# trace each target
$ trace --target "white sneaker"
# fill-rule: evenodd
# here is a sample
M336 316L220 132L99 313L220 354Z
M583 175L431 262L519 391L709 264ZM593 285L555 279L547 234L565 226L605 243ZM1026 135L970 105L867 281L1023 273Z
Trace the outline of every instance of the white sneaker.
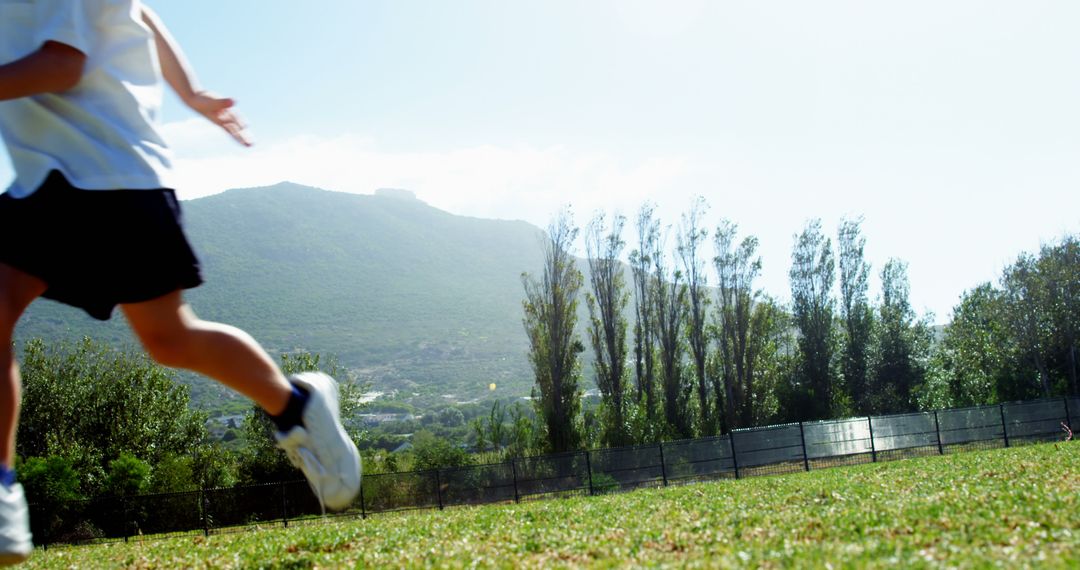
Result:
M32 537L29 528L29 513L22 486L16 482L10 488L0 483L0 565L10 565L25 561L29 556L33 548Z
M347 508L359 493L361 480L361 465L358 450L341 425L340 419L338 390L336 381L328 375L318 372L305 372L293 376L289 380L309 393L309 399L302 413L302 424L285 433L277 432L276 437L278 446L285 451L292 464L301 469L323 507L338 511Z

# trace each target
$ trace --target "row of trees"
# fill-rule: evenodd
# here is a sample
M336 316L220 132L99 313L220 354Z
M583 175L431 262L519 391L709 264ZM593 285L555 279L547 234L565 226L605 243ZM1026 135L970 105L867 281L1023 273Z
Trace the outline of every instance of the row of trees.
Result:
M1025 253L1004 270L998 284L984 283L965 293L953 312L952 321L931 359L928 390L925 395L925 406L962 406L1066 393L1077 394L1080 351L1080 240L1075 236L1067 236L1057 243L1043 246L1038 254Z
M86 339L76 343L48 344L35 338L24 345L21 366L24 387L17 445L17 470L31 502L55 506L53 516L63 518L62 505L73 500L147 493L165 493L294 479L301 475L275 446L269 417L257 406L245 419L242 429L245 445L236 453L208 437L205 413L189 408L188 388L176 381L175 373L154 363L140 351L120 350ZM348 376L334 359L321 359L318 354L283 355L282 366L287 373L321 369L345 380ZM352 417L359 410L362 387L348 380L340 385L343 417Z
M790 272L792 302L784 307L756 285L761 268L757 238L739 235L737 225L727 220L706 231L704 202L697 202L675 230L665 230L650 206L638 212L633 246L626 244L627 219L596 215L584 229L588 280L570 253L580 231L566 213L549 227L544 273L525 277L525 322L536 379L532 409L495 403L488 414L469 423L478 449L518 455L593 446L614 446L720 433L749 425L974 405L1077 392L1080 309L1080 242L1072 235L1015 260L996 283L984 283L965 293L937 340L929 324L911 309L905 263L892 259L880 269L881 296L871 303L868 292L872 269L863 254L865 242L858 219L843 220L836 232L837 251L817 220L809 222L795 237ZM81 343L52 345L30 340L23 349L23 407L18 442L19 474L33 499L50 501L274 481L297 474L273 445L269 420L256 409L241 428L242 450L233 454L207 437L204 414L189 409L186 389L140 352L119 351L84 339ZM354 417L362 389L335 360L304 354L282 357L286 372L323 368L343 382L343 417ZM396 468L423 468L471 461L461 447L435 437L416 437L414 454ZM599 407L583 406L582 385L590 368L601 396ZM585 316L585 342L577 335L579 314ZM388 460L365 462L376 468L395 469ZM665 247L674 232L674 248Z
M86 339L74 344L61 343L49 345L38 339L25 343L21 365L23 384L22 406L17 443L17 470L31 502L57 506L72 500L105 496L119 496L148 492L167 492L235 484L235 471L225 449L207 441L205 414L189 409L187 389L176 383L171 372L156 365L140 353L119 351ZM53 517L63 517L62 510L50 509Z
M25 343L22 356L23 404L17 444L17 470L31 503L41 506L51 519L40 523L53 530L65 528L72 501L153 493L165 493L293 480L303 477L275 445L273 421L254 403L238 428L240 444L234 449L208 436L205 413L190 408L187 387L177 382L175 372L157 365L138 350L121 350L87 339L74 343L47 344L36 338ZM412 451L397 455L370 449L363 465L366 472L407 471L471 464L486 457L421 428L411 437ZM533 432L535 417L523 406L506 407L496 401L488 414L470 424L477 435L476 448L493 456L528 454L537 448ZM363 436L356 421L364 405L361 397L366 388L335 358L303 352L281 356L281 368L286 374L319 369L340 380L340 410L350 436L357 442ZM454 407L442 410L441 421L465 425L464 414ZM94 528L80 528L84 536L98 536Z
M539 275L523 274L525 326L536 383L534 394L539 432L551 452L575 449L584 443L611 446L708 435L766 423L892 413L1077 392L1077 324L1080 312L1080 262L1076 238L1069 237L1036 255L1023 255L1003 273L999 289L987 283L967 292L939 340L927 317L919 317L911 307L906 262L890 258L879 271L881 297L872 303L868 292L873 268L865 257L861 218L841 220L833 241L818 220L810 220L794 240L790 270L791 302L786 307L765 292L757 282L762 266L756 236L740 236L736 223L722 219L712 231L704 225L708 206L699 198L674 228L662 225L652 206L646 204L637 214L632 246L625 241L627 218L597 213L584 228L585 274L571 253L579 233L568 210L559 214L549 227L544 245L544 268ZM594 417L580 408L586 347L577 335L581 297L587 307L586 335L601 404Z

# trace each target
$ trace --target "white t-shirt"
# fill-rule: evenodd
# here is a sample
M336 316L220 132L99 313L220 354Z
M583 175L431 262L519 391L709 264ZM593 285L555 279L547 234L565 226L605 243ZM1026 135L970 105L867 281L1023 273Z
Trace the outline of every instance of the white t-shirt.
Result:
M88 56L80 82L70 90L0 102L0 129L17 176L7 191L12 197L23 197L35 192L53 168L62 172L75 187L90 190L169 188L170 153L157 128L163 94L163 84L152 31L142 22L140 0L0 0L0 64L9 63L33 53L49 40L69 45Z

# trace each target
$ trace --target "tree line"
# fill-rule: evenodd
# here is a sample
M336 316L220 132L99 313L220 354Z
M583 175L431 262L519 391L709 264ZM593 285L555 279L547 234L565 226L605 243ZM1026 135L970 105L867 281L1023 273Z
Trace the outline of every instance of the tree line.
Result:
M791 302L780 303L757 284L762 265L755 236L743 235L730 219L707 226L705 202L697 201L674 228L664 226L652 206L642 207L634 219L596 214L582 231L567 211L556 217L546 232L543 272L524 276L524 323L529 341L529 359L536 376L531 408L494 402L489 413L468 423L480 455L431 434L418 433L411 454L372 453L364 458L366 472L433 468L585 447L616 446L719 434L754 425L978 405L1078 393L1078 324L1080 320L1080 240L1073 235L1016 258L994 283L981 283L963 294L944 330L937 332L910 307L907 264L894 258L875 272L863 255L865 243L860 219L843 219L833 234L813 219L794 237L790 269ZM23 403L17 450L19 476L33 501L60 505L67 500L270 482L297 476L273 444L269 419L254 407L239 428L242 447L231 449L208 437L205 413L189 408L187 389L138 351L119 350L88 340L50 345L34 339L22 347ZM363 389L335 359L304 353L281 357L285 372L320 369L343 380L343 418L355 416ZM601 395L597 407L581 397L586 379L593 379ZM572 253L581 232L587 254L581 268ZM869 299L870 279L880 279L880 298ZM577 335L579 314L586 315L583 338ZM466 425L460 413L447 419Z
M70 501L141 494L178 492L297 479L301 475L275 446L271 424L267 414L255 405L240 426L245 446L236 451L211 438L206 427L207 413L190 408L187 387L176 381L175 372L157 365L139 350L120 350L86 338L76 343L60 342L49 344L39 339L28 340L23 347L21 365L23 392L16 451L16 470L31 503L43 505L54 520L43 524L59 525L66 515L65 507ZM350 376L331 358L325 359L316 354L302 353L282 356L282 369L287 373L309 370L324 370L346 381ZM359 408L362 387L348 380L341 385L343 417L352 417Z
M1080 248L1076 236L1068 236L1034 254L1025 253L1004 270L997 284L983 283L966 292L942 332L911 308L907 262L891 258L876 272L866 258L862 218L844 218L832 234L813 218L794 236L789 274L791 302L781 304L757 283L762 267L756 236L740 234L737 223L722 218L715 226L706 225L707 205L700 197L674 226L663 224L652 204L642 206L631 224L625 216L596 213L581 230L567 209L557 214L546 230L542 271L522 276L525 293L523 324L529 340L529 359L536 378L533 392L538 448L556 453L586 446L618 446L720 434L755 425L917 411L1077 393L1077 325L1080 321ZM590 371L601 396L597 409L582 409L582 385ZM580 303L586 306L585 342L577 335ZM582 231L585 250L583 268L572 253ZM868 292L872 275L879 279L881 295L872 301ZM590 348L591 372L583 363Z
M118 349L85 337L81 341L48 343L40 339L29 339L22 348L21 368L24 390L15 465L30 502L42 508L50 519L42 523L46 528L59 529L79 510L71 510L72 502L153 493L170 493L296 480L303 477L276 446L272 421L262 409L250 403L233 442L227 443L209 435L206 412L191 408L187 386L178 382L175 371L157 365L139 349ZM423 470L497 460L506 455L524 455L536 449L533 411L520 405L505 406L495 401L489 413L467 426L461 410L449 407L428 416L411 439L411 451L392 454L373 446L375 437L362 431L357 420L365 405L361 397L367 388L334 357L305 352L281 355L280 365L285 374L318 369L340 380L340 410L350 437L363 449L365 473ZM430 431L431 424L459 424L464 431L474 430L477 440L472 451ZM84 536L98 536L97 528L80 528Z

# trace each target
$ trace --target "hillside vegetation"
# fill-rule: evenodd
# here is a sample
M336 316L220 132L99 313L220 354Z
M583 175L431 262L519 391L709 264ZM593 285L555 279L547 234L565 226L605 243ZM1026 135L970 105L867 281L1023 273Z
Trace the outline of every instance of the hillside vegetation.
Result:
M195 536L36 552L28 568L105 567L326 568L335 567L489 567L510 568L663 566L668 567L766 568L789 567L879 568L1000 567L1076 568L1080 561L1080 466L1080 444L1069 442L871 464L783 476L724 481L598 497L586 497L435 511L217 536Z
M368 195L344 194L284 183L272 187L236 190L183 203L186 227L203 264L207 284L191 292L188 298L202 317L234 324L249 331L273 353L302 350L334 355L379 390L453 395L462 400L484 393L492 381L517 395L527 394L532 381L525 355L526 341L521 326L521 273L540 267L541 231L523 222L487 220L450 215L399 191ZM114 344L132 343L119 312L107 325L98 324L76 311L49 301L35 302L19 326L18 338L70 339L86 335Z

